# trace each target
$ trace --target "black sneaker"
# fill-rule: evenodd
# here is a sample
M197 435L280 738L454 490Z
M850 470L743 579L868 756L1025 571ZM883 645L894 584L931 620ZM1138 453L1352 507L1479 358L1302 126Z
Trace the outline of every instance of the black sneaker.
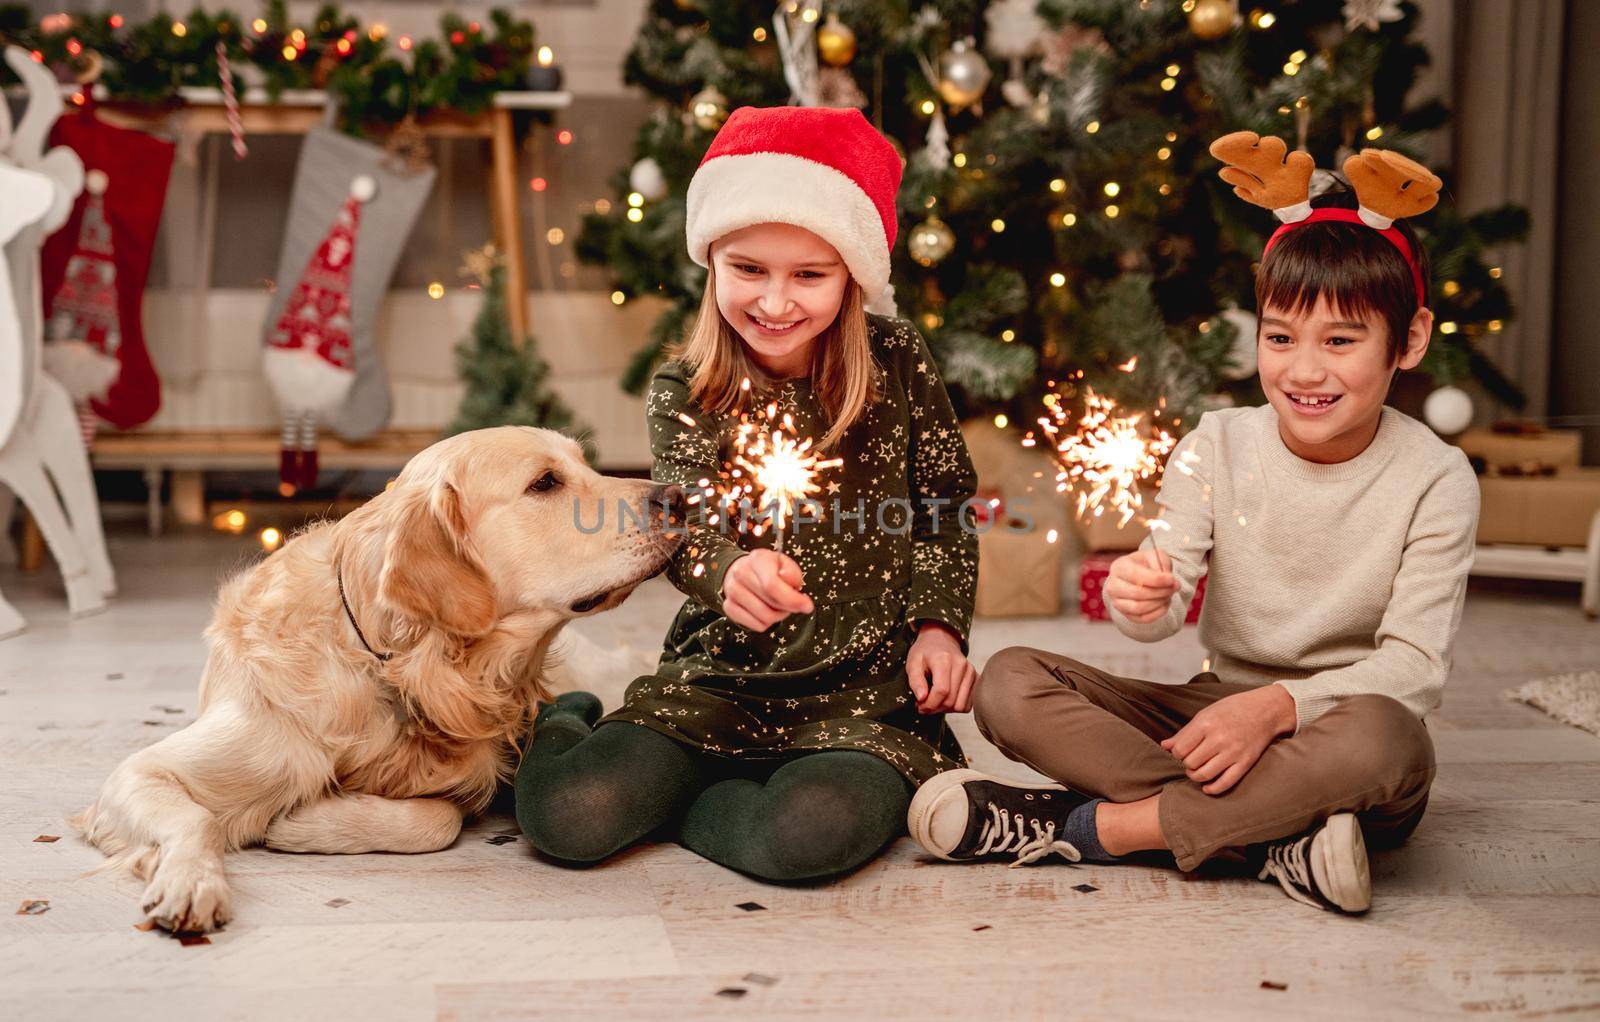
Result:
M1355 816L1346 812L1328 817L1324 823L1301 836L1268 844L1265 848L1266 859L1258 878L1264 881L1276 881L1291 899L1314 907L1357 915L1369 910L1371 902L1370 872L1363 836Z
M939 774L918 788L908 811L908 828L913 839L927 852L947 861L971 861L988 858L1014 857L1013 867L1030 863L1057 853L1071 862L1080 861L1081 855L1073 845L1056 837L1071 811L1090 798L1059 785L1004 782L967 768Z

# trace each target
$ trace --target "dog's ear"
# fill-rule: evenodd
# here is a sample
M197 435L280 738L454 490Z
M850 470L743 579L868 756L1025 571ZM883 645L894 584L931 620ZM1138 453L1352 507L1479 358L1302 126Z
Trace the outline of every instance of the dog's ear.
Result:
M482 636L493 629L496 619L495 595L487 572L471 549L459 490L449 482L441 479L428 489L417 488L415 493L398 494L402 503L393 514L385 544L385 555L379 583L381 599L403 614L462 636Z

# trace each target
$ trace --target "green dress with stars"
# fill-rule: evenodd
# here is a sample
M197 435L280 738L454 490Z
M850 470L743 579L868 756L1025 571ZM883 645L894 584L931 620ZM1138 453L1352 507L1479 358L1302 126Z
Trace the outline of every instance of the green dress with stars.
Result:
M888 761L914 785L965 762L961 748L940 714L919 715L904 670L917 621L940 621L959 634L965 647L975 596L978 555L976 534L958 520L961 506L974 496L976 479L962 433L925 341L908 322L868 315L873 354L881 371L881 398L851 427L833 453L844 464L819 472L821 522L791 522L783 550L797 561L816 610L790 616L765 633L750 632L721 612L721 580L728 566L746 551L775 543L772 530L759 537L695 521L668 569L669 579L688 596L669 629L656 673L634 680L621 707L601 722L630 721L712 754L743 760L779 761L820 750L857 750ZM655 373L646 404L656 480L696 490L699 480L716 479L728 453L729 427L691 403L687 368L669 361ZM828 425L807 379L786 381L771 398L792 415L798 435L821 438Z

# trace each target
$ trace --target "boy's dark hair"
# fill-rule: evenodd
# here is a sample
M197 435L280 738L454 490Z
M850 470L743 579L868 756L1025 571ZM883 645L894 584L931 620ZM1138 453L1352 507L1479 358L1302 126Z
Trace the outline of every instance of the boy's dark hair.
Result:
M1261 263L1256 276L1257 315L1264 315L1269 305L1298 314L1310 310L1323 295L1333 307L1355 316L1377 315L1388 327L1388 364L1393 366L1404 352L1407 335L1419 298L1410 268L1393 243L1366 225L1323 221L1294 228L1281 237ZM1402 219L1393 224L1404 235L1418 261L1424 288L1420 303L1427 306L1430 269L1426 253L1412 228ZM1322 194L1311 201L1312 208L1358 208L1358 200L1354 192L1341 191Z

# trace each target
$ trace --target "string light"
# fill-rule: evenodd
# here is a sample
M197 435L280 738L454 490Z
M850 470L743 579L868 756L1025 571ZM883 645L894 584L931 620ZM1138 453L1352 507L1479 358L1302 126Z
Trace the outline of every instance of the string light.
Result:
M1016 338L1016 334L1014 330L1008 328L1002 331L1001 336L1002 341L1009 343L1013 342Z
M1060 272L1056 272L1051 274L1049 279L1052 286L1059 288L1064 286L1066 282L1066 278L1064 274Z
M1089 134L1095 134L1100 130L1101 122L1097 120L1092 120L1085 125L1085 131Z
M611 293L610 298L613 305L620 306L624 304L626 300L626 295L621 290L616 290Z
M1444 321L1439 324L1439 331L1443 334L1455 334L1458 330L1458 324L1453 321Z
M369 39L375 43L387 37L388 29L384 24L379 23L372 26L369 32Z
M1009 423L1008 417L1003 412L995 416L993 421L996 427L1003 429L1007 427Z
M965 167L967 162L966 154L958 152L952 158L952 162L955 167L960 168Z
M1503 328L1503 322L1498 319L1492 319L1487 324L1488 330L1493 333L1501 332Z
M1381 126L1374 126L1365 133L1365 137L1369 140L1375 140L1381 137L1384 133Z
M753 30L753 38L757 43L766 41L767 37L766 28L758 26Z
M1104 193L1109 197L1114 197L1118 195L1120 191L1120 186L1116 181L1106 183L1103 187Z
M436 301L442 299L445 293L444 285L438 281L432 281L427 287L427 293L430 298Z
M182 38L187 35L188 28L182 21L177 21L172 24L171 29L171 33L176 37Z
M630 208L627 213L627 217L630 222L637 223L641 222L643 218L643 211L638 208Z
M1171 77L1161 79L1160 86L1163 91L1172 91L1176 85L1176 79Z
M1173 64L1169 64L1165 69L1167 75L1170 76L1175 77L1181 73L1180 65L1175 63Z
M1276 21L1276 16L1270 12L1258 9L1251 11L1250 20L1253 27L1262 30L1270 28Z
M630 207L638 208L643 206L645 200L641 193L636 191L630 193L627 197L627 202Z
M1004 232L1006 225L1004 219L997 218L992 220L990 225L993 232L998 233Z
M1157 150L1157 158L1163 161L1170 159L1172 152L1171 147L1164 146Z
M1066 183L1064 179L1056 178L1050 181L1049 186L1050 191L1057 193L1061 193L1065 191L1066 187Z
M1120 211L1119 207L1113 203L1105 207L1105 214L1108 218L1113 219L1119 215Z
M935 111L937 105L930 99L926 99L920 105L920 111L925 115L932 115Z
M1460 285L1457 281L1451 280L1444 283L1442 289L1443 294L1447 297L1452 297L1459 293L1460 289Z
M540 67L550 67L554 60L554 53L552 48L547 45L542 45L537 51L536 59Z
M608 215L612 207L612 203L607 199L601 198L596 201L594 206L595 212L601 215Z
M1063 227L1073 227L1077 222L1077 217L1075 213L1071 212L1064 212L1061 217L1061 222Z
M296 59L299 51L292 45L285 44L281 52L285 60L292 61Z
M1165 137L1167 142L1175 142L1177 139L1177 132L1169 131Z
M401 36L398 43L399 48L403 51L409 52L413 47L413 42L410 36Z
M1282 68L1284 75L1292 77L1298 74L1299 70L1299 65L1292 63L1285 63Z
M268 27L267 22L263 19L257 18L252 21L251 26L254 31L258 34L265 33Z
M564 146L570 144L573 140L573 134L570 130L564 129L557 133L557 143Z
M547 231L547 241L551 246L559 245L564 241L565 235L563 230L557 226Z
M259 539L264 549L270 552L276 549L282 543L282 533L277 528L268 527L261 530L259 534Z
M1500 279L1502 276L1502 271L1501 267L1496 266L1490 268L1488 271L1490 277L1494 279Z
M536 177L530 180L530 188L536 192L542 192L546 190L548 186L548 181L543 177Z
M801 17L802 21L809 24L815 22L818 18L818 11L814 8L809 8L802 12Z

